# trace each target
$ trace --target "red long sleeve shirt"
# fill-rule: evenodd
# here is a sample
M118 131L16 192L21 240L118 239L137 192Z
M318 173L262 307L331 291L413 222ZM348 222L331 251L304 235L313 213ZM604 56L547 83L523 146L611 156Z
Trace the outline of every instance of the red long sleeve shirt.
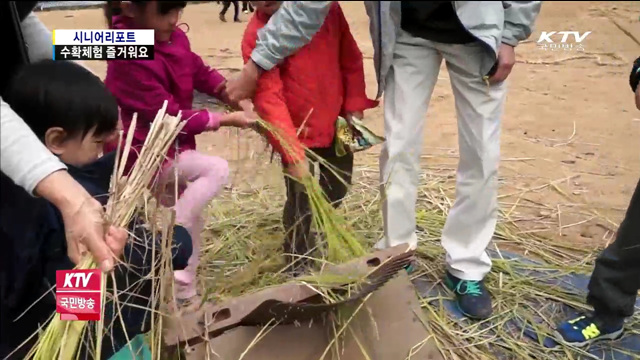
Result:
M335 123L338 117L350 112L363 111L377 106L378 102L368 99L366 95L362 53L351 33L348 24L338 3L335 1L323 25L311 42L289 57L280 65L260 77L253 101L256 110L262 119L272 124L280 130L280 136L268 135L269 142L281 155L285 165L297 162L305 158L301 143L310 148L324 148L332 146L335 133ZM268 22L270 16L258 11L249 22L244 34L242 44L242 52L245 63L250 59L251 52L255 48L258 30Z

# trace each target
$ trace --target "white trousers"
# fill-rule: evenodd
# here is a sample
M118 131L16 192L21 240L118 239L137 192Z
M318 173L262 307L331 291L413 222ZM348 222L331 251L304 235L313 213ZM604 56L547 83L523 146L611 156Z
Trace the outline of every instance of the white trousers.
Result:
M384 101L385 141L380 157L381 189L383 196L384 237L376 246L383 248L409 243L413 248L417 247L416 222L415 218L424 125L429 102L437 80L442 59L445 59L455 100L459 138L459 161L456 180L456 200L449 213L442 235L442 244L447 253L446 257L449 273L464 280L482 280L491 268L491 261L486 252L495 230L497 219L497 173L500 155L500 127L506 91L506 83L487 86L480 75L480 60L484 50L480 44L457 45L437 43L414 37L400 29L395 47L393 61L386 78Z

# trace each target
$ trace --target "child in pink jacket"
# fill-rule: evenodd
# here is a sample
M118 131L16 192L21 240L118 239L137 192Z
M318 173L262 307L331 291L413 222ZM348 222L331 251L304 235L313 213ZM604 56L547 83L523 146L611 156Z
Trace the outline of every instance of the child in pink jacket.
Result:
M199 260L200 234L204 226L202 211L221 189L226 182L228 174L228 164L224 159L196 152L195 136L206 131L215 131L221 126L233 126L243 128L250 126L252 121L243 111L224 114L192 109L194 89L226 102L225 87L226 79L215 70L207 66L199 56L191 51L187 35L176 26L187 1L111 1L106 4L105 13L111 29L155 29L154 60L109 60L105 84L116 98L120 108L124 130L134 132L131 152L128 157L127 172L134 163L148 134L150 126L164 101L168 101L167 114L175 116L182 110L182 120L189 120L169 152L158 183L164 185L171 183L177 169L179 180L180 195L175 205L176 221L188 229L193 241L193 253L185 270L175 272L177 301L193 300L196 295L195 275ZM137 113L137 125L135 129L130 128L133 113ZM109 144L105 150L112 150L118 144ZM175 187L167 186L167 192L173 192Z

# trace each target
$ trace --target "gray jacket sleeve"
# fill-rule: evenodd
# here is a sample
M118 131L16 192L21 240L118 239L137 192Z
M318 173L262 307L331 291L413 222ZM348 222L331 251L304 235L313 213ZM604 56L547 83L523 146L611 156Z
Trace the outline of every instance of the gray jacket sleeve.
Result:
M0 163L1 171L18 185L22 187L31 194L38 183L51 173L66 168L41 142L22 119L0 97ZM28 54L31 61L35 61L52 58L52 35L48 30L32 12L21 23L23 34L28 50Z
M331 7L332 1L284 1L279 9L271 18L265 27L259 30L256 46L251 55L251 59L264 70L268 71L280 63L287 57L310 42L313 37L321 27Z
M502 36L502 42L515 47L519 42L527 39L531 34L533 30L533 25L540 11L541 7L542 1L503 1L504 13L504 28Z
M3 173L31 194L38 183L51 173L66 168L42 143L23 120L0 98L0 166Z
M21 23L21 27L27 48L30 61L34 62L47 59L52 59L53 43L52 34L32 11Z
M28 52L28 55L31 62L36 62L42 60L52 59L53 55L52 33L49 30L32 11L21 23L21 27ZM78 64L82 66L97 76L99 76L92 69L87 66L85 62L79 61L74 61Z

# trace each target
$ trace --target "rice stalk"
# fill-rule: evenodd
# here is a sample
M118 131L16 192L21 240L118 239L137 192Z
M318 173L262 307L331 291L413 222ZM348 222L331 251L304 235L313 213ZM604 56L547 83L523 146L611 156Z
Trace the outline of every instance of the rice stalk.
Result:
M327 249L324 259L331 263L342 263L366 254L366 250L350 230L346 221L338 214L330 203L321 187L316 177L307 177L303 179L294 179L302 184L309 199L311 207L313 223L315 228L324 232ZM259 119L258 124L262 129L270 133L281 145L285 152L293 154L296 146L302 146L309 159L320 163L335 172L338 172L333 166L304 146L296 139L289 138L276 126L266 121ZM334 174L340 179L340 174Z

